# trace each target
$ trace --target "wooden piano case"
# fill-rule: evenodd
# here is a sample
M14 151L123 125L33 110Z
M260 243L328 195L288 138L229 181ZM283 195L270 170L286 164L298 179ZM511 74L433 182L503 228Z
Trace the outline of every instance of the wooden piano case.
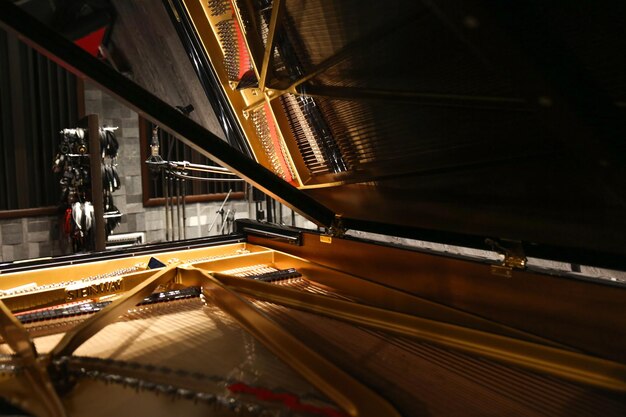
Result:
M323 234L239 220L239 233L222 239L206 239L77 257L10 265L0 273L0 394L8 413L41 416L89 415L350 416L467 416L506 415L621 416L626 414L626 305L624 284L535 269L526 257L626 270L626 229L623 96L615 73L624 74L620 62L600 68L593 57L604 50L580 41L602 33L602 45L620 51L614 18L621 10L578 9L563 1L556 5L487 6L478 1L388 2L365 5L361 2L223 1L166 1L166 5L193 59L211 80L231 146L121 75L97 62L8 2L0 2L0 24L75 73L88 78L149 119L325 229ZM372 242L345 235L351 229L500 252L502 257L473 258ZM591 14L603 24L586 21Z

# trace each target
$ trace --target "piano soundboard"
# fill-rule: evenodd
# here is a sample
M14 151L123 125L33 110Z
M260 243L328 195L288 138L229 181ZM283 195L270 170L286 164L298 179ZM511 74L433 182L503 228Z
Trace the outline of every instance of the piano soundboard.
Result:
M358 278L276 250L247 243L143 255L115 260L6 274L1 300L10 308L39 355L51 361L47 371L57 385L67 385L67 393L62 400L66 409L95 416L130 410L136 415L162 415L174 402L176 411L191 415L281 416L286 415L321 416L375 415L367 409L418 416L427 408L439 415L479 415L495 403L485 404L483 398L497 398L496 406L503 414L536 416L570 407L573 398L585 398L585 404L577 404L573 415L592 415L602 409L602 415L621 415L625 404L609 391L591 390L568 376L546 375L529 366L508 365L501 360L444 340L463 330L443 323L429 330L439 333L440 340L425 336L432 322L417 319L423 333L396 331L408 325L407 316L375 308L366 294L356 289L352 293L340 282ZM24 375L24 367L11 361L15 353L8 341L0 345L4 381ZM356 399L334 393L328 374L359 394ZM379 296L398 297L391 290L379 287ZM351 415L350 403L359 410ZM102 401L114 396L115 402Z

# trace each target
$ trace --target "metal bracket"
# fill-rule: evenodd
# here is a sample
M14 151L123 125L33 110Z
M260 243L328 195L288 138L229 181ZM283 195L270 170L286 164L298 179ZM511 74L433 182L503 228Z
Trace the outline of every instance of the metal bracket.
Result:
M503 240L499 242L491 239L486 239L485 243L490 246L492 250L500 254L504 257L500 265L492 265L491 270L492 274L509 278L512 277L512 270L522 270L526 269L527 258L526 257L523 248L522 243L518 241Z
M330 227L326 229L326 235L340 238L344 236L347 230L344 225L343 219L342 219L341 215L335 215L335 216Z

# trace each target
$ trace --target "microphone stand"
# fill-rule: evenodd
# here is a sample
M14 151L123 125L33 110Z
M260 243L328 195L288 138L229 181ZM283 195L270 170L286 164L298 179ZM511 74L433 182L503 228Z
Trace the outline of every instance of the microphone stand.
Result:
M216 212L216 214L208 230L208 235L210 235L210 233L214 226L217 220L217 216L220 215L221 217L222 222L220 223L223 223L224 213L224 207L228 200L233 189L229 189L229 190L219 209ZM222 230L223 232L223 228L222 226Z

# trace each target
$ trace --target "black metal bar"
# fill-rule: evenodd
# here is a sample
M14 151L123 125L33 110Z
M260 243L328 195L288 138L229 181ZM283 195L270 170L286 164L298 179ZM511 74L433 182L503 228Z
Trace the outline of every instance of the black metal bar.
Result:
M526 111L532 111L525 98L507 97L472 96L448 94L439 94L404 91L390 91L350 87L314 85L306 83L298 86L297 90L299 94L316 97L327 97L348 100L390 102L400 102L414 104L418 106L463 107L474 109L494 109Z
M266 212L267 220L269 223L273 223L274 222L274 218L272 210L272 199L270 196L266 195Z
M168 176L166 171L161 171L162 187L163 194L164 198L165 218L165 227L166 241L170 241L170 221L169 212L168 187ZM172 238L173 241L173 235Z
M0 20L3 27L17 34L28 44L73 73L83 78L88 78L129 107L179 137L189 146L231 170L290 207L295 209L308 219L321 225L330 226L335 216L329 209L278 177L269 170L247 158L216 136L155 96L99 61L9 2L0 1Z
M49 267L47 268L81 264L95 261L104 261L130 257L142 254L152 254L156 257L159 252L170 252L174 250L184 250L236 243L240 243L246 240L242 234L224 237L206 237L186 240L181 242L170 242L151 244L97 252L67 255L53 258L37 259L24 261L0 263L0 271L4 276L13 273L39 269L43 267Z
M182 222L183 226L182 231L182 238L186 240L186 218L187 220L186 213L186 180L182 178Z
M286 227L273 224L263 223L247 219L236 219L234 228L237 233L244 233L247 235L253 235L268 238L277 241L284 242L298 246L302 245L302 231Z
M106 238L104 212L104 198L103 193L102 170L101 172L102 162L100 148L99 125L99 120L97 115L93 114L86 117L86 119L79 122L83 128L88 128L88 136L89 144L91 187L92 201L94 209L94 222L93 226L95 241L95 251L103 251L106 247Z
M180 178L174 176L175 181L176 195L176 215L177 221L178 239L184 239L181 226L182 213L181 208L181 201L180 182Z
M180 240L175 237L176 236L175 232L176 228L174 218L174 213L175 209L174 204L174 179L172 175L168 171L167 179L168 179L167 183L169 198L170 213L171 234L172 240Z
M185 7L180 0L163 0L164 6L190 59L191 63L221 125L227 140L230 144L253 160L253 155L249 145L225 96L217 76L214 71L189 18Z

